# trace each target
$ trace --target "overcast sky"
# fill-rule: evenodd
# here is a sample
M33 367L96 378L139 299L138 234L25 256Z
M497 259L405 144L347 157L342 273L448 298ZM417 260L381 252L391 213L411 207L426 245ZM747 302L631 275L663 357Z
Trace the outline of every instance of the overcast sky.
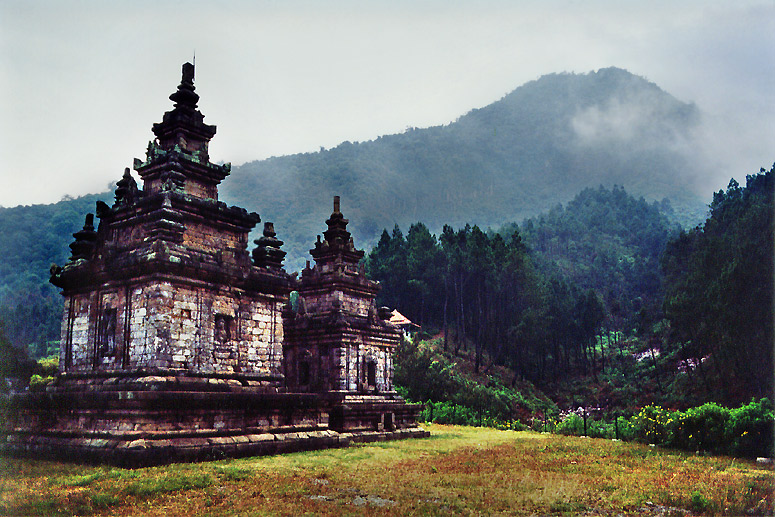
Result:
M741 179L775 162L775 1L468 1L220 1L71 1L1 0L0 17L0 206L56 202L64 196L104 191L136 157L144 157L153 122L159 122L180 79L180 66L196 54L196 85L205 122L219 127L211 146L211 158L234 163L332 147L345 140L364 141L407 129L449 123L469 110L489 104L528 81L552 72L586 72L613 65L649 79L682 101L693 102L706 114L708 188L723 188L731 175Z

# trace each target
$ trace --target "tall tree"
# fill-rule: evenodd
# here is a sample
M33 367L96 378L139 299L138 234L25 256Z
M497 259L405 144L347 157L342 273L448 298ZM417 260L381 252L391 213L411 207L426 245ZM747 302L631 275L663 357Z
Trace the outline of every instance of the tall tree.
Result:
M710 214L705 224L679 236L668 244L661 263L666 275L665 313L671 324L672 332L670 343L675 350L698 365L705 377L711 376L713 389L707 396L729 403L746 401L752 396L770 396L773 388L772 364L773 322L773 200L775 167L769 171L762 170L758 175L748 175L744 189L733 178L726 191L717 191L710 206Z

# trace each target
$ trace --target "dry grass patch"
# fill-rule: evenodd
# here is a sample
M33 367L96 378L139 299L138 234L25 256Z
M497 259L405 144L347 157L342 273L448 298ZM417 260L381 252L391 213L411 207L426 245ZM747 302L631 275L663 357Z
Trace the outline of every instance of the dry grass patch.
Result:
M349 448L215 462L129 470L38 461L2 459L3 477L0 495L0 513L12 515L215 515L361 515L384 514L400 515L569 513L638 514L646 502L700 512L738 515L753 509L772 513L773 471L748 462L725 457L704 457L619 442L455 426L431 425L432 438L355 446Z

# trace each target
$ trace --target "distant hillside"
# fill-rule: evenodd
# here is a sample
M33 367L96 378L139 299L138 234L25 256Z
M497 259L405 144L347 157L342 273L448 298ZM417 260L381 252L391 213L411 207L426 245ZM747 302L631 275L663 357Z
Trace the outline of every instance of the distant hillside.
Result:
M73 240L72 234L81 229L87 212L94 213L96 200L109 201L112 197L111 192L97 195L88 195L74 199L66 198L57 203L46 205L20 206L12 208L0 208L0 311L0 326L12 343L18 345L36 343L41 349L31 351L38 356L46 353L45 340L58 340L63 303L58 289L49 283L49 270L52 263L63 265L71 255L69 245Z
M274 221L278 236L287 242L289 270L300 268L317 233L322 232L333 194L342 196L342 211L350 218L358 247L371 247L383 228L423 221L435 232L445 223L461 226L468 222L485 227L523 220L567 201L586 187L622 185L631 194L653 200L670 199L678 221L691 226L703 220L707 206L693 188L694 174L690 158L697 156L691 138L701 116L694 105L680 102L648 81L621 69L610 68L586 74L552 74L526 84L493 104L470 112L449 125L412 130L362 143L345 142L333 149L251 162L235 168L221 187L223 200L257 211L265 221Z
M555 270L582 290L593 289L605 303L607 326L625 332L637 327L640 311L646 309L648 314L658 315L663 300L662 277L659 261L667 242L681 231L679 226L669 221L670 207L656 202L649 204L642 198L636 199L629 195L621 187L610 189L584 189L563 207L556 207L537 217L525 220L519 230L534 259L544 274L551 276ZM505 236L513 234L513 225L508 225L499 232Z

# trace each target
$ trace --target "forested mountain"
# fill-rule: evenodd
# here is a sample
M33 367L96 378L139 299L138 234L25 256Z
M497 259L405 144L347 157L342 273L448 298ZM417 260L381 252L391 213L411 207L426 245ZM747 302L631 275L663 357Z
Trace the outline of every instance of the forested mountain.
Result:
M69 244L74 240L72 234L83 227L86 212L94 213L96 200L109 200L112 194L107 193L99 195L88 195L76 199L66 198L55 204L24 206L9 208L0 207L0 251L3 257L0 261L0 327L4 327L5 334L11 342L18 345L34 343L39 348L34 355L45 355L46 341L59 339L63 303L58 289L49 283L49 270L52 263L63 265L70 256Z
M716 192L707 221L684 234L661 213L660 205L631 197L621 187L586 189L567 204L520 225L510 224L496 234L468 225L456 230L447 224L437 239L422 222L411 225L405 237L397 225L390 234L386 229L367 259L367 272L384 284L378 300L393 305L432 332L440 331L444 351L466 349L474 355L477 373L485 355L558 396L565 390L598 403L618 405L659 402L674 405L712 401L737 404L772 393L773 286L773 170L748 177L745 189L732 180L727 191ZM648 357L647 367L636 364Z
M221 200L259 213L264 221L274 221L279 238L285 241L286 270L299 270L331 210L332 195L340 195L357 247L368 249L377 243L381 230L422 220L432 232L439 233L445 223L460 229L467 223L494 228L538 214L567 201L583 189L621 185L630 193L651 200L671 199L675 219L693 225L703 218L707 206L692 192L692 167L685 156L700 114L695 106L682 103L646 80L613 67L588 74L553 74L524 85L491 105L470 112L449 125L412 130L362 143L345 142L331 150L269 159L236 167L221 185ZM0 316L12 343L38 343L57 338L61 301L47 281L50 263L62 264L69 255L68 245L98 198L109 200L112 192L44 205L0 209L0 250L5 258L0 265Z
M495 232L484 232L477 226L468 225L456 230L446 224L437 239L423 223L412 224L405 237L397 225L390 234L385 230L367 259L367 271L384 285L378 301L399 308L405 315L428 328L441 328L446 336L453 332L456 349L468 341L476 348L477 364L483 351L500 364L506 363L534 381L557 376L560 371L593 371L597 368L595 354L605 352L595 339L607 330L613 335L630 332L644 320L661 319L662 283L659 260L668 240L681 229L670 222L657 204L630 196L621 186L609 190L602 187L582 191L565 207L559 206L518 226L514 222Z
M330 209L332 195L342 195L342 209L351 220L356 243L367 248L375 243L382 228L405 227L420 219L435 233L446 223L458 228L468 223L490 228L536 215L570 199L585 187L622 185L629 193L654 201L669 197L678 220L689 227L703 220L706 205L694 191L694 165L690 162L692 135L700 116L696 106L682 103L644 79L620 69L610 68L586 74L553 74L525 84L491 105L470 112L449 125L417 129L360 143L345 142L333 149L251 162L235 168L221 188L223 200L257 211L265 220L274 222L279 237L285 241L290 269L299 268Z
M619 185L609 190L603 187L584 190L564 206L558 205L545 214L525 220L519 228L540 269L547 274L559 274L583 290L592 289L601 297L607 309L607 326L612 329L629 332L643 322L639 317L660 312L662 301L662 277L659 264L660 257L668 240L679 232L680 226L671 221L672 209L668 203L646 202L642 197L638 199L631 196ZM512 225L508 225L499 232L505 236L513 232Z

